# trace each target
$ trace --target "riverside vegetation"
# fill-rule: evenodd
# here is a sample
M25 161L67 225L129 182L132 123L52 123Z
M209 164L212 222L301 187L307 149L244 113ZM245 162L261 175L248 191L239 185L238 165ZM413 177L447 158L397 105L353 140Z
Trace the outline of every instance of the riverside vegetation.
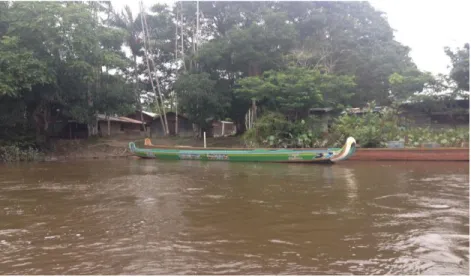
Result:
M177 2L170 6L156 4L133 15L131 8L118 9L109 2L8 2L0 2L0 161L43 159L43 153L54 150L53 127L57 120L71 118L88 125L90 137L97 136L96 114L126 114L140 109L162 114L164 110L184 113L204 131L212 127L208 119L232 119L247 145L261 145L275 147L297 147L336 146L348 135L352 135L365 147L382 147L386 141L407 138L406 146L416 146L431 140L446 146L455 146L468 139L468 131L455 129L438 132L427 129L411 128L399 122L393 111L388 115L367 114L363 117L341 116L335 120L327 137L320 129L311 128L316 121L308 116L310 108L332 107L336 113L347 107L361 107L373 101L382 106L389 106L406 101L429 103L446 103L459 97L467 99L469 95L469 44L457 49L443 49L452 62L448 75L435 75L419 70L409 55L411 49L397 41L385 15L367 2L198 2ZM246 131L246 113L253 110L254 120ZM169 134L166 121L162 120L163 129Z
M335 119L328 133L323 132L319 119L312 117L293 122L286 119L285 115L278 113L265 113L258 121L254 128L247 131L243 137L245 144L251 147L283 147L298 148L321 147L341 147L348 136L353 136L361 147L377 148L386 146L388 141L402 141L405 147L419 147L425 143L437 143L444 147L460 147L465 143L469 143L469 128L432 129L427 127L410 127L407 121L400 118L395 110L388 109L383 113L375 113L371 107L363 116L341 115Z

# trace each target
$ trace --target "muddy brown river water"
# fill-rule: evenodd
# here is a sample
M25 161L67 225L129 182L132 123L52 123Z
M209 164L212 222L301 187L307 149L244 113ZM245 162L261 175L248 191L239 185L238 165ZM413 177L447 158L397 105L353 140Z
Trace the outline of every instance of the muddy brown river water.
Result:
M0 166L0 274L334 274L469 274L469 163L386 163L346 162L333 165L301 165L206 162L158 162L151 160L114 160L106 161L57 162Z

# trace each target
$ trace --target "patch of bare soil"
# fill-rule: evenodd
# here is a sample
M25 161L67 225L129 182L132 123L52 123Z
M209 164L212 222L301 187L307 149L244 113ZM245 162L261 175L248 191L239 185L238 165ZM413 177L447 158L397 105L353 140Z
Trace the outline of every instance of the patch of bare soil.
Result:
M128 142L143 139L118 138L111 139L105 138L85 140L59 140L54 143L55 147L54 151L48 154L46 160L64 160L87 159L99 159L122 158L129 158L133 157L128 148ZM172 137L168 137L166 138L153 138L151 142L155 145L172 146L184 146L203 147L203 139ZM222 137L220 138L207 138L207 147L223 147L232 148L243 147L239 137Z
M131 156L126 144L110 144L105 141L95 140L92 141L88 140L59 140L54 143L55 150L48 155L47 160L63 160L86 159L102 159L111 158L126 157Z
M153 138L151 142L155 145L174 146L184 146L199 147L203 147L204 143L203 139L196 138L190 137L171 137L167 138ZM206 145L207 143L207 147L218 147L235 148L239 148L244 147L240 137L219 137L217 138L207 138Z

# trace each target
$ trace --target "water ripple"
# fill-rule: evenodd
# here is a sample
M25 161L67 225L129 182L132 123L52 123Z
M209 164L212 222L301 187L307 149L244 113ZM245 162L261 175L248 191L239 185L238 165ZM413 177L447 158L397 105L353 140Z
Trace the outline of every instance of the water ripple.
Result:
M0 274L121 275L227 274L242 275L277 274L300 275L363 275L468 274L469 268L469 175L466 164L409 163L405 164L349 163L327 166L264 164L205 163L196 162L167 163L148 160L108 161L22 165L0 169Z

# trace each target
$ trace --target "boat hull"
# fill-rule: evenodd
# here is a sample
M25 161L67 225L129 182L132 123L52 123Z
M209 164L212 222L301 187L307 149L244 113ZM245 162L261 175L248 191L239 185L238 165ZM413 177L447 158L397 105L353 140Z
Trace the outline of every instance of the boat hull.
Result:
M391 149L366 149L358 148L355 155L351 160L362 161L419 161L456 162L460 161L465 162L469 162L469 148L413 148Z
M146 145L137 148L135 142L130 142L129 146L131 152L138 157L165 160L188 160L211 161L248 162L264 162L287 163L331 163L347 159L354 154L356 149L354 138L349 138L343 148L313 149L252 149L234 150L229 148L223 149L209 149L187 148L169 148L150 145L150 140L146 139Z

